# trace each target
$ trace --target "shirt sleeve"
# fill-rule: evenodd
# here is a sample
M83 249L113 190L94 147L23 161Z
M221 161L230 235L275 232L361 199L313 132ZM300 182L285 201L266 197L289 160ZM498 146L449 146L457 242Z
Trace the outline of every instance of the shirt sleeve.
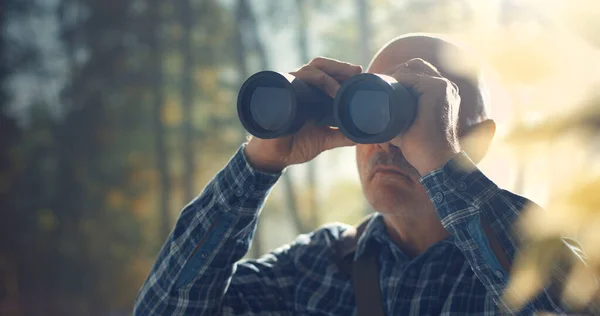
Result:
M259 213L272 187L281 174L267 174L256 171L247 163L243 151L246 145L242 145L226 166L216 175L199 196L183 209L172 232L161 249L157 259L135 302L134 315L215 315L221 312L221 305L236 267L235 263L247 253L255 230ZM269 265L269 258L256 263L256 267Z
M521 213L527 206L538 207L532 202L520 196L501 189L482 173L464 152L461 152L439 169L433 171L420 178L422 183L435 206L443 226L454 237L455 243L465 256L475 274L493 297L500 309L515 313L501 299L508 280L508 273L503 269L491 248L482 225L482 218L488 223L494 235L499 242L510 262L512 262L523 239L514 228L514 224ZM564 313L557 300L549 289L545 290L520 312L527 314L542 310L560 313Z

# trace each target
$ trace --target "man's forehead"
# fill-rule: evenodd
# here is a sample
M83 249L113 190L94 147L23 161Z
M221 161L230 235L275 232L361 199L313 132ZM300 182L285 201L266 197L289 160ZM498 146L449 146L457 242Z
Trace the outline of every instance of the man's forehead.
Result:
M395 39L386 44L379 52L377 52L368 68L367 72L378 73L384 73L389 71L398 65L414 58L420 58L425 60L437 67L442 73L446 73L448 68L445 64L445 59L443 55L449 50L458 49L455 45L440 38L429 35L407 35Z
M480 66L475 58L467 49L439 36L428 34L409 34L397 38L389 42L377 52L367 70L371 73L390 74L399 65L413 58L420 58L427 61L437 68L440 73L458 86L461 99L461 125L468 126L481 121L487 117L487 107L484 95L484 91L480 81Z

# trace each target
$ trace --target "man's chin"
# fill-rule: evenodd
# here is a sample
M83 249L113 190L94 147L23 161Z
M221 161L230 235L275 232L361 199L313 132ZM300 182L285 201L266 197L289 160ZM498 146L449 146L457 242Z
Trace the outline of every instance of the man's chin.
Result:
M414 191L407 189L406 184L400 186L392 184L380 184L382 185L372 186L368 195L367 198L372 208L381 213L394 213L396 210L404 208L403 206L407 206L412 203L415 196Z
M386 192L386 194L395 195L402 195L408 193L414 192L415 183L411 180L405 176L401 175L376 175L371 179L370 187L374 190Z

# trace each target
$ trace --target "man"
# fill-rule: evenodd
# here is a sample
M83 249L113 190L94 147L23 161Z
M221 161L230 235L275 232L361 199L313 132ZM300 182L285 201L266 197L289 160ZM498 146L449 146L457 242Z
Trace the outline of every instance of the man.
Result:
M457 46L439 38L425 35L407 35L390 42L377 53L367 72L390 75L413 92L418 101L418 114L410 129L389 142L381 144L354 144L335 129L308 124L295 135L269 140L251 138L206 187L200 196L184 208L138 297L135 308L135 315L351 315L357 311L351 276L342 272L336 262L334 247L349 226L331 225L319 229L257 260L238 262L248 251L261 208L270 190L286 167L311 160L324 151L343 146L356 146L356 156L360 178L365 196L377 213L370 220L358 242L354 256L359 259L366 250L375 251L382 307L387 315L495 315L503 308L501 297L508 278L507 270L515 255L518 239L511 227L528 201L499 188L479 171L475 164L483 155L495 132L495 124L488 116L487 106L478 76L452 73L441 57L444 50L462 51ZM362 72L362 67L318 57L292 74L334 96L343 80ZM563 311L545 290L521 312L529 315L534 310ZM466 149L463 139L475 133L483 150Z

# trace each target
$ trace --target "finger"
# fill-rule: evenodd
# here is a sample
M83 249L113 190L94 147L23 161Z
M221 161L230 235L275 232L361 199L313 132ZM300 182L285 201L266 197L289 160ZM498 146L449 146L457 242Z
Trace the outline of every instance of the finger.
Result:
M426 85L430 89L432 88L447 91L451 91L455 94L458 94L458 86L453 82L443 76L435 66L425 60L418 58L410 60L402 65L399 66L393 76L400 83L413 87L413 90L420 94L424 93L423 89Z
M322 71L333 77L340 77L340 79L346 79L354 75L362 73L362 66L349 63L323 57L317 57L309 62L308 66L309 65L321 70Z
M436 67L430 63L422 59L418 58L414 58L402 64L396 66L392 71L392 73L401 73L399 72L418 74L416 75L424 76L439 77L443 77Z
M324 127L324 137L323 150L329 150L335 148L341 147L352 146L356 145L356 143L344 136L340 130L327 127Z
M426 73L422 71L419 71L409 68L406 63L405 63L398 65L392 69L388 72L387 72L389 75L394 77L399 74L409 74L420 77L437 77L437 75L431 73L431 74Z
M418 96L430 92L438 91L441 93L446 93L447 89L453 85L449 80L441 77L423 76L418 74L412 73L407 73L399 71L393 74L393 77L402 85L407 88Z
M306 83L321 89L327 94L333 98L336 94L340 87L339 82L334 79L330 76L324 72L312 66L308 65L302 67L299 71L291 73L293 75L297 78Z
M417 72L422 73L429 75L442 77L441 73L439 71L434 65L423 59L419 58L415 58L406 62L407 67Z
M399 83L406 87L413 88L424 81L429 82L434 78L430 76L423 76L423 75L402 69L399 69L391 75Z

